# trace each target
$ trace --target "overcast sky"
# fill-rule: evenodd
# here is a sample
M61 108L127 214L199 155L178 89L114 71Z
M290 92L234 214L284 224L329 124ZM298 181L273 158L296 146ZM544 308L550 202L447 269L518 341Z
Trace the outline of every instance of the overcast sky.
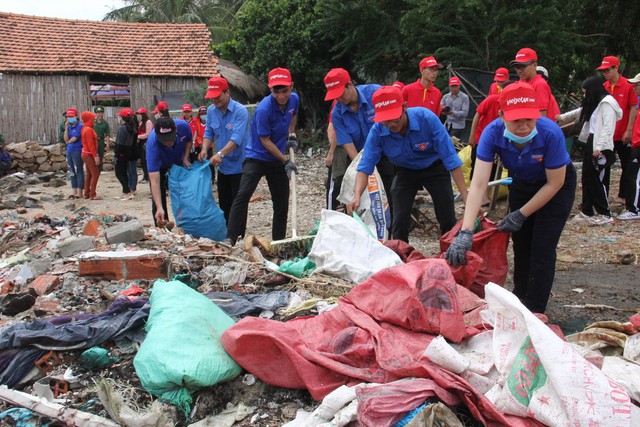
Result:
M102 20L105 14L115 8L121 7L126 4L121 0L86 0L82 1L74 0L0 0L0 11L32 15L71 19Z

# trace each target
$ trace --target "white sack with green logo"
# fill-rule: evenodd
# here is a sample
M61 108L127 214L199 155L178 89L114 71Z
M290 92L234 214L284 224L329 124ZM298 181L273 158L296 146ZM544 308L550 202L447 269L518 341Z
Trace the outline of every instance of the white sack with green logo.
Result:
M492 352L495 366L501 376L498 384L485 394L504 413L533 418L549 426L639 426L640 411L631 401L624 387L607 377L603 372L580 355L572 346L559 337L521 303L515 295L496 284L490 283L485 288L488 309L485 313L487 321L494 326L493 348Z

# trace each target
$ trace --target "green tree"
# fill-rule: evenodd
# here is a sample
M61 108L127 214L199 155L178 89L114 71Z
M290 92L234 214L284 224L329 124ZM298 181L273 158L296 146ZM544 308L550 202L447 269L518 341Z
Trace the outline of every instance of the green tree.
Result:
M245 0L125 0L126 5L106 14L103 20L108 21L166 23L203 23L207 25L212 34L213 38L217 43L233 40L233 33L232 28L235 21L235 15L243 6Z

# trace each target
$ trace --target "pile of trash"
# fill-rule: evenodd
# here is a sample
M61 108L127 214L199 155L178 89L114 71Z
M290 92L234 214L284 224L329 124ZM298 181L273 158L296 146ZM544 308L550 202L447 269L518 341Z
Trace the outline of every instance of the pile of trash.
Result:
M129 215L95 214L82 210L62 219L41 214L25 222L8 210L0 220L0 401L0 419L33 426L59 422L82 426L230 426L234 425L345 426L355 422L367 426L436 426L637 425L640 396L640 315L626 323L601 322L567 338L541 315L533 315L512 294L493 282L504 283L507 259L484 262L482 252L508 243L488 219L479 224L468 266L452 269L441 257L427 258L403 242L379 242L360 221L340 213L324 210L312 246L285 257L260 236L248 236L233 247L204 238L196 239L178 229L148 228ZM452 236L445 234L440 243L444 251Z

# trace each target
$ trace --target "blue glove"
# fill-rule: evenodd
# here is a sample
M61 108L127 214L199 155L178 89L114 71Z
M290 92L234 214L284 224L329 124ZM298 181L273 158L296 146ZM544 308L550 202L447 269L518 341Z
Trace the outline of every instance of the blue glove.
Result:
M460 230L460 231L445 253L445 258L449 264L455 267L459 265L467 265L466 254L467 251L471 250L473 239L473 232L470 230Z
M506 232L511 232L511 233L519 231L527 217L518 209L518 210L510 213L504 218L499 222L497 226L499 231Z
M287 152L291 147L294 151L297 150L299 145L298 142L297 137L295 133L290 133L286 143L286 146Z
M291 174L292 172L296 174L298 174L297 166L289 159L285 162L284 166L287 176L290 180L291 178Z

